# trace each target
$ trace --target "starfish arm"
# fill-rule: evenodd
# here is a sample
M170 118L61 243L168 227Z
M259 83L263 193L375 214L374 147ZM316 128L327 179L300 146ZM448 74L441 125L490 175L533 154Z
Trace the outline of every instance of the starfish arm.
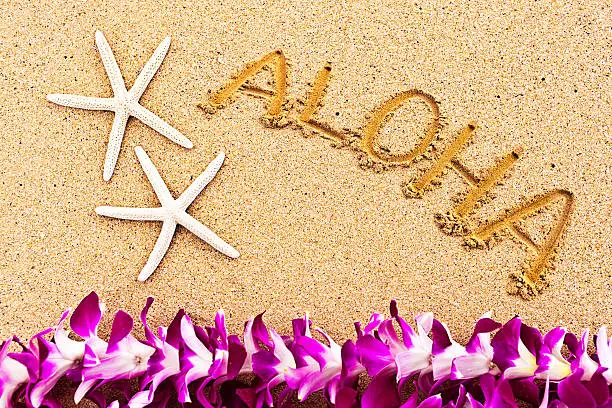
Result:
M130 109L130 114L172 141L186 148L192 148L193 144L190 140L173 127L164 121L152 112L137 103L133 103Z
M163 221L166 217L166 213L163 208L144 208L122 207L100 206L95 209L95 211L98 215L120 219L126 220L143 221Z
M142 167L162 206L170 205L174 202L173 198L167 187L156 168L142 147L138 146L135 149L137 157Z
M100 54L102 62L105 68L115 96L121 95L127 92L123 78L112 51L105 37L102 32L98 30L95 35L96 44Z
M129 91L134 101L138 101L146 89L150 82L162 63L169 49L170 43L170 38L166 37L160 44L155 51L136 79L133 86Z
M62 106L91 110L96 110L113 111L115 106L114 98L105 98L89 97L77 95L63 94L50 94L46 96L49 101Z
M185 212L183 212L178 217L177 222L182 225L201 239L206 242L218 251L231 258L237 258L240 256L239 252L219 237L212 231L197 220Z
M217 156L207 167L202 174L198 176L194 182L185 190L177 200L178 205L184 210L188 207L201 192L214 178L223 164L225 157L224 153L220 152Z
M103 178L106 182L110 180L114 172L115 167L121 147L125 130L129 116L125 110L118 110L115 114L115 116L109 138L105 160L103 174Z
M176 227L176 223L171 220L167 220L163 224L160 234L150 255L146 263L138 277L138 281L146 281L155 270L165 255L168 249L174 234Z

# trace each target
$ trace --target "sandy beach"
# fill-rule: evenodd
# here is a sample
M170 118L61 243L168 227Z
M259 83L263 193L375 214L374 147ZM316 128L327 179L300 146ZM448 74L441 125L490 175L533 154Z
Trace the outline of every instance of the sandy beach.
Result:
M431 310L448 325L458 341L468 339L473 322L487 310L503 322L516 314L543 330L559 325L578 331L612 322L611 283L611 102L610 6L595 2L577 3L546 1L510 7L506 2L441 3L424 1L383 5L378 2L311 3L185 2L6 2L0 22L0 134L3 142L0 193L0 337L28 336L56 323L62 313L95 289L111 313L120 308L137 315L149 295L156 298L149 317L152 325L167 324L178 309L184 307L198 324L209 323L217 309L224 308L232 332L240 331L246 318L266 310L265 321L289 333L291 320L308 311L315 323L340 342L353 334L353 321L366 321L372 312L388 313L389 301L396 298L404 316ZM529 300L508 292L509 276L534 260L535 253L506 231L488 248L469 248L463 238L441 231L435 217L451 210L474 188L450 167L421 198L406 198L405 183L423 176L470 122L477 126L456 159L479 180L515 148L523 153L468 217L475 229L552 191L571 191L574 205L557 243L547 278L549 286ZM130 118L113 178L105 183L101 172L114 114L61 107L45 100L49 92L111 97L112 91L93 39L97 29L105 33L128 88L164 36L172 39L168 54L140 102L179 130L195 144L193 150L178 146L138 121ZM224 256L181 227L163 260L147 283L136 281L159 234L160 223L115 220L97 215L93 209L100 205L146 207L160 205L133 152L142 145L176 198L222 150L227 157L221 170L188 211L242 253L236 260ZM278 49L288 61L285 111L295 122L320 70L329 62L332 72L321 105L312 113L317 121L348 136L344 145L298 126L270 127L261 120L270 106L265 100L242 94L212 115L200 109L249 64ZM431 95L439 108L440 127L421 161L398 166L369 163L359 146L372 114L394 96L413 89ZM378 157L408 154L432 124L431 106L414 98L400 106L384 124L374 144ZM554 205L515 224L541 248L563 213L563 206ZM262 72L251 85L274 90L273 72Z

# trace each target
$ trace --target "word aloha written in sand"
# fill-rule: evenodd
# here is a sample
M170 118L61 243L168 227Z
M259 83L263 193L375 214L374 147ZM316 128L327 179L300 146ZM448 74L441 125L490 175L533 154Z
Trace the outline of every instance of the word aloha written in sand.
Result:
M418 90L409 90L398 94L385 102L372 112L361 131L336 130L314 118L316 112L321 107L331 75L331 64L327 63L317 74L306 102L291 100L288 95L288 70L287 61L282 51L275 51L248 65L217 92L212 93L209 102L197 105L210 115L234 102L239 93L265 99L267 103L267 110L261 119L264 125L271 127L293 126L307 133L315 133L334 142L337 147L348 147L356 151L362 166L379 171L395 166L409 166L420 159L430 159L434 162L421 176L403 183L402 190L407 198L420 198L429 190L441 183L441 178L450 167L470 186L469 192L447 214L436 214L436 220L442 231L449 234L462 236L469 247L487 248L506 231L536 255L529 263L525 263L521 272L513 274L508 288L511 293L518 293L527 298L534 296L547 286L547 274L553 267L553 260L574 205L574 198L571 192L559 189L547 192L503 213L495 220L482 223L475 227L473 217L476 210L490 195L492 188L501 182L522 154L522 149L516 149L505 156L480 180L458 160L457 156L471 139L477 127L472 122L464 128L445 150L439 151L434 144L438 136L441 126L439 105L431 95ZM428 106L431 118L425 133L409 153L393 154L387 149L381 147L378 141L380 131L389 121L393 113L409 101L417 98ZM542 243L538 244L526 233L520 229L517 224L549 207L555 203L562 203L561 214L557 217ZM255 78L264 71L270 71L273 77L269 84L274 87L271 91L253 85Z

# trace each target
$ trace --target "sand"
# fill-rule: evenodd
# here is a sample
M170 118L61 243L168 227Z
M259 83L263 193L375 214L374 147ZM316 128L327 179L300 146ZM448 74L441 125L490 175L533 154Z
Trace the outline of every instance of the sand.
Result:
M288 333L291 319L309 310L314 321L339 341L353 336L353 321L366 320L372 312L387 312L390 299L397 299L404 316L430 310L448 324L457 339L465 342L475 319L489 310L501 321L518 314L544 331L559 324L577 331L612 322L610 295L612 152L610 93L610 6L597 2L543 2L511 7L504 1L463 4L358 2L259 4L251 2L183 2L160 0L134 3L116 1L4 3L0 25L0 132L1 136L0 231L0 337L16 334L25 337L55 323L64 309L75 306L91 290L97 291L111 313L120 308L137 314L148 296L155 296L150 322L167 325L178 308L185 307L199 325L209 323L216 309L224 307L232 332L241 330L244 319L266 309L265 321ZM465 239L440 230L438 222L475 188L450 167L437 180L441 182L415 199L404 196L408 182L423 176L470 122L477 127L455 159L479 180L514 150L523 150L485 200L470 213L472 232L508 211L528 205L532 199L560 190L573 193L571 212L558 205L515 224L540 247L565 211L569 217L553 246L558 249L547 274L549 286L529 300L507 292L511 274L537 257L519 240L503 235L483 249L466 247ZM191 151L172 143L135 119L130 119L113 180L103 182L102 169L113 114L58 107L44 99L49 92L111 97L111 89L94 43L95 29L105 32L129 88L157 45L167 34L173 38L168 55L140 102L195 142ZM180 227L158 271L144 284L136 280L158 236L161 224L112 220L94 214L96 205L157 206L156 198L135 157L134 146L143 146L177 197L221 150L228 156L223 168L188 211L241 252L239 260L228 259ZM439 106L441 127L423 159L413 164L384 166L358 152L361 132L367 129L368 117L396 95L413 88L432 96ZM287 99L294 117L292 124L261 122L270 104L244 94L211 116L199 108L248 65L279 49L287 60ZM382 128L372 152L390 158L408 154L432 123L430 106L410 98ZM318 73L329 62L332 70L321 108L311 107L312 118L347 137L346 143L327 139L294 125ZM272 73L262 73L252 85L271 88Z

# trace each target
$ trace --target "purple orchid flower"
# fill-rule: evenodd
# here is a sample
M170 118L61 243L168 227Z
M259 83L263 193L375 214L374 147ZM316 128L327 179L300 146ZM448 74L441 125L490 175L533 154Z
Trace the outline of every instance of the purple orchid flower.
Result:
M373 314L362 332L359 324L356 325L358 337L356 344L360 360L372 379L362 398L362 407L368 407L387 406L392 407L399 406L400 402L399 390L405 381L418 373L422 377L428 376L433 370L431 361L433 341L428 336L433 324L433 314L418 315L416 319L417 327L416 333L399 314L396 303L392 300L390 308L392 319L385 319L381 314ZM404 339L400 340L394 327L394 320L398 323Z
M538 368L535 372L536 378L545 379L552 381L559 381L567 377L571 374L571 367L569 362L565 359L561 353L567 331L565 328L555 328L547 333L544 337L538 360Z
M480 385L484 401L481 402L468 392L465 396L466 402L462 405L457 404L456 407L485 408L499 408L503 407L508 408L518 408L512 389L508 380L502 377L496 380L494 376L488 373L486 373L480 377Z
M255 317L248 320L245 325L244 335L243 337L246 354L245 360L241 368L240 373L253 373L252 360L253 356L260 351L273 348L273 344L270 340L268 330L263 322L263 312ZM261 347L263 344L264 348Z
M599 361L600 366L607 369L603 374L604 378L607 380L608 384L612 384L612 337L609 339L607 335L607 326L602 326L599 330L597 336L596 342L597 354Z
M431 332L432 332L433 343L432 348L432 355L434 356L432 364L433 370L433 377L434 381L450 377L452 369L452 365L454 360L459 357L466 356L467 352L465 348L453 340L447 326L443 323L435 319L434 319Z
M17 396L24 396L28 407L33 406L30 395L40 376L41 372L40 368L41 354L39 347L39 337L45 336L53 331L53 328L49 328L33 336L26 347L18 339L17 337L13 337L13 341L21 346L22 351L17 353L9 353L6 355L26 367L29 378L29 381L24 389L21 390L18 394L14 394L14 399ZM12 374L10 371L5 373L3 371L3 375L10 379ZM44 401L47 402L46 396Z
M334 386L329 388L334 390L328 393L328 398L330 403L334 404L338 394L345 390L353 391L357 386L357 380L361 373L365 372L365 367L360 363L357 348L355 344L352 340L346 340L341 349L342 369L340 376L335 383Z
M491 408L504 407L509 408L518 407L509 382L507 378L501 377L500 379L496 380L494 376L490 374L485 374L480 379L480 384L485 400L484 408Z
M179 402L184 403L192 402L188 390L189 384L198 380L204 379L202 389L211 379L210 374L213 363L213 353L209 348L208 339L206 333L200 327L194 326L189 317L186 315L182 317L180 329L183 346L183 352L180 357L180 365L182 369L180 376L178 395L179 395ZM202 392L198 390L198 395Z
M0 350L0 407L12 408L14 405L12 401L14 395L30 381L30 377L27 366L7 355L12 339L10 339L2 343Z
M227 336L224 313L220 309L215 318L215 327L209 327L205 330L193 324L188 316L183 316L181 323L182 352L180 358L181 373L177 382L179 389L179 403L191 402L188 387L192 382L201 381L196 393L198 401L203 405L211 404L205 393L206 386L214 381L212 400L218 399L218 389L222 383L238 374L235 367L240 365L245 366L242 346L231 337ZM239 358L233 358L235 353L230 357L231 350L238 350Z
M64 375L74 381L81 381L81 371L86 348L92 349L93 353L98 353L106 348L106 343L97 336L97 329L102 316L102 307L95 292L91 292L88 296L84 298L74 311L70 320L70 325L73 331L86 341L78 341L68 338L69 332L64 329L64 322L68 317L70 310L64 312L54 332L53 342L50 342L43 337L45 332L35 336L38 342L38 353L40 361L38 380L33 386L29 393L30 402L36 408L40 407L43 403L47 394Z
M225 382L233 379L242 372L250 372L250 368L244 370L247 353L244 346L236 336L228 336L225 324L225 316L223 310L219 310L215 317L215 325L202 328L193 324L188 316L184 315L180 324L181 345L179 363L181 371L173 381L177 390L179 402L183 403L191 402L188 385L200 381L196 391L196 397L199 403L206 407L210 407L221 399L220 388ZM207 394L206 387L212 383L212 390Z
M416 333L412 328L404 319L399 316L395 302L391 303L391 315L398 323L401 329L403 341L400 342L394 329L390 321L386 321L379 327L379 334L382 340L389 346L396 363L398 371L397 376L398 381L405 378L408 378L417 373L423 375L433 371L432 360L432 353L433 341L428 337L433 325L433 313L428 313L420 314L415 318L417 326Z
M570 351L574 354L575 358L571 362L571 372L574 373L579 369L583 369L583 375L580 381L590 381L592 377L600 367L588 354L588 344L590 337L588 329L585 329L579 342L575 346L570 348Z
M149 359L156 349L151 347L136 339L131 333L133 326L133 317L120 309L116 314L111 328L110 337L106 350L97 354L91 347L86 346L83 363L82 374L82 382L75 393L75 403L79 403L90 389L95 389L107 382L115 380L127 380L141 376L147 371Z
M360 323L356 324L358 338L356 343L360 360L370 376L374 377L380 372L386 369L387 372L392 371L394 384L397 371L395 360L388 345L383 342L378 335L378 329L382 324L386 324L384 317L379 314L373 314L362 332Z
M183 310L179 311L168 328L159 327L157 337L148 326L146 316L149 309L153 302L153 298L149 297L142 311L140 317L145 330L146 344L155 350L148 360L148 369L143 375L142 385L143 391L148 386L146 399L142 393L131 400L128 405L131 408L141 406L141 404L151 404L154 400L156 391L163 381L180 373L179 355L180 337L180 322L185 314Z
M215 379L213 383L213 387L210 398L211 403L215 403L222 398L220 394L220 388L225 382L233 380L241 373L245 364L248 354L244 345L236 335L228 335L225 323L225 314L220 310L217 314L215 320L215 327L208 327L209 333L209 337L215 351L215 358L212 375ZM218 362L218 366L214 364Z
M272 407L273 401L271 390L278 385L286 381L286 376L290 376L297 368L295 360L292 353L281 336L273 329L269 329L272 342L271 347L267 350L262 349L253 355L252 360L253 371L263 380L263 385L257 390L258 394L264 394L258 399L262 402ZM293 381L299 381L295 377Z
M542 342L541 335L537 330L523 324L519 318L515 317L505 324L494 336L491 342L494 352L493 361L503 372L504 378L511 379L533 377L538 367L536 357L537 351L541 346Z
M602 374L603 368L594 373L589 381L580 381L584 374L583 370L580 368L559 383L557 391L560 402L555 405L559 406L589 408L608 408L612 406L612 400L609 387L606 379Z
M379 315L374 315L366 328L366 334L358 339L371 337L361 343L363 350L361 354L363 360L367 362L366 367L370 366L369 373L373 376L391 362L394 362L397 370L396 376L397 382L409 378L418 373L422 375L432 372L432 350L433 342L429 337L433 322L433 314L429 313L421 314L416 317L417 329L416 333L405 320L399 316L396 302L392 301L390 306L392 319L388 319L381 321ZM399 324L402 334L402 340L400 340L393 325L394 320ZM388 352L375 341L376 337L372 333L377 327L377 335L381 343L388 348ZM371 352L375 356L380 356L380 361L376 363L377 357L369 358Z
M288 373L285 373L285 381L290 389L295 390L299 390L302 380L308 375L319 371L319 365L316 359L306 352L299 346L298 341L301 337L305 337L312 338L312 334L310 328L311 322L307 312L302 319L296 319L292 320L293 332L294 335L293 340L288 347L292 353L296 365L296 369L290 369Z
M308 370L299 370L302 375L298 380L299 384L297 388L298 392L298 399L301 401L305 400L311 393L323 389L333 382L333 380L339 376L342 370L341 347L336 343L322 330L316 330L327 340L328 346L311 337L306 335L296 339L293 351L298 354L304 359L316 362L319 368L315 370L311 369L314 364L309 364ZM331 399L333 404L335 398L334 394Z
M314 329L326 340L327 345L320 342L312 337L309 326L310 322L307 314L304 319L293 320L295 338L291 350L296 360L296 369L290 368L285 377L288 386L298 391L298 399L303 402L311 393L325 389L327 397L331 404L335 404L336 397L341 389L354 383L360 372L364 370L363 366L359 363L354 343L348 341L341 347L322 330L318 328Z
M466 355L456 357L453 361L451 372L451 379L468 379L478 377L485 374L497 375L500 374L499 367L493 363L493 358L494 352L491 343L491 333L501 327L501 324L491 319L491 313L486 313L477 322L472 336L465 347Z
M207 326L208 338L214 351L214 355L213 364L211 368L211 376L215 379L224 377L228 374L229 362L229 346L228 335L225 323L225 316L223 310L219 310L215 317L215 327Z
M211 375L215 380L215 387L220 386L223 382L234 379L239 374L243 367L247 357L247 353L245 348L238 337L234 335L228 335L227 329L225 323L225 313L221 310L216 314L214 327L207 327L208 337L214 350L214 356L213 365L211 369Z

